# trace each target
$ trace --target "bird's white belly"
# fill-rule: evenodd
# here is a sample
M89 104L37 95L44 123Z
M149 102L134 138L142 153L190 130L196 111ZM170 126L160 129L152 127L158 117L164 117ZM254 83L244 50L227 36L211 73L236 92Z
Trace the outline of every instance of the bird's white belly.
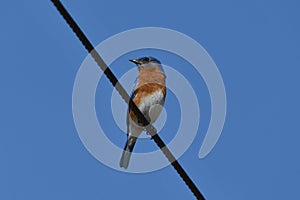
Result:
M145 114L149 116L151 120L151 123L153 123L156 121L160 114L163 108L164 100L164 96L162 91L160 90L158 90L158 91L146 97L144 97L140 105L139 104L139 109Z

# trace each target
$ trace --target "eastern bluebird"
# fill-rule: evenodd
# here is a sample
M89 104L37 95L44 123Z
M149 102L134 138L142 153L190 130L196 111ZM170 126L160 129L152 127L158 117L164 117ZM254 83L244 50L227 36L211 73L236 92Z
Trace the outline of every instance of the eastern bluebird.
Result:
M146 118L150 123L154 123L158 117L162 109L165 100L166 94L166 86L165 81L166 77L161 64L160 61L152 57L141 57L143 58L129 60L137 65L139 72L137 82L131 97L140 110ZM137 117L132 110L128 107L127 122L127 140L120 162L120 167L127 169L133 149L138 137L145 128L138 121Z

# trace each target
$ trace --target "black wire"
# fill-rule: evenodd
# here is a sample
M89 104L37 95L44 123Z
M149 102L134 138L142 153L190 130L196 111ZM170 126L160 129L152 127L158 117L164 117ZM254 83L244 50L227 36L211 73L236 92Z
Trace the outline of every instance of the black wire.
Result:
M109 68L95 49L91 43L68 12L67 11L59 0L51 0L59 12L63 17L76 35L82 43L86 49L92 56L98 65L104 72L104 73L112 84L116 89L137 117L140 122L145 126L147 131L151 136L167 158L172 165L193 193L197 199L201 200L205 200L205 199L199 190L187 174L173 155L162 140L157 133L156 129L150 124L142 113L127 93L116 77Z

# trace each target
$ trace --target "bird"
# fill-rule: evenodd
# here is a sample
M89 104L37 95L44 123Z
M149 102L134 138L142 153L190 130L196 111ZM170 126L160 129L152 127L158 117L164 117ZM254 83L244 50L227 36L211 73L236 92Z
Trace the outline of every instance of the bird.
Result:
M160 114L164 104L166 96L166 76L161 63L159 60L153 57L146 56L136 59L128 60L134 63L137 67L139 72L135 86L131 96L131 98L136 105L143 114L149 123L153 124L156 121ZM132 152L138 137L146 128L139 122L137 117L128 105L127 121L126 119L127 127L127 139L119 164L121 168L127 169L128 167Z

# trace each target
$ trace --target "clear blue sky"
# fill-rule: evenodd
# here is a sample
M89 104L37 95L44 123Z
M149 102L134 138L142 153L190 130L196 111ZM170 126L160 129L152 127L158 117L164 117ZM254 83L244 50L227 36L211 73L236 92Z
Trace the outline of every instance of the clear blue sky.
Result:
M87 1L62 1L93 43L97 44L116 33L137 27L154 26L169 28L179 31L193 38L207 50L218 66L223 78L227 94L227 117L221 138L211 153L203 160L198 160L198 153L209 118L209 104L204 84L199 83L203 100L203 124L193 144L179 160L188 173L209 200L227 199L231 200L270 199L294 199L298 198L300 168L299 153L299 108L300 96L299 92L300 54L300 2L295 0L211 1L198 1L179 3L172 1L111 1L101 2L94 0ZM87 53L50 2L51 1L3 1L0 8L1 29L0 34L1 54L0 83L1 99L0 110L1 132L0 147L0 199L14 200L19 199L164 199L194 199L192 195L171 166L155 172L144 174L127 174L110 169L92 157L82 144L75 129L72 114L72 91L76 73ZM124 59L124 67L118 70L117 62L111 67L118 77L133 65ZM100 95L108 95L112 92L109 84L104 80L99 83L110 89L103 93L100 84L97 91L97 99L101 101ZM114 141L122 146L125 139L124 135L114 133L121 139ZM166 55L162 52L156 52L160 58ZM193 73L188 71L184 75L193 77ZM167 141L169 136L161 136ZM170 62L173 66L179 68L175 63Z

